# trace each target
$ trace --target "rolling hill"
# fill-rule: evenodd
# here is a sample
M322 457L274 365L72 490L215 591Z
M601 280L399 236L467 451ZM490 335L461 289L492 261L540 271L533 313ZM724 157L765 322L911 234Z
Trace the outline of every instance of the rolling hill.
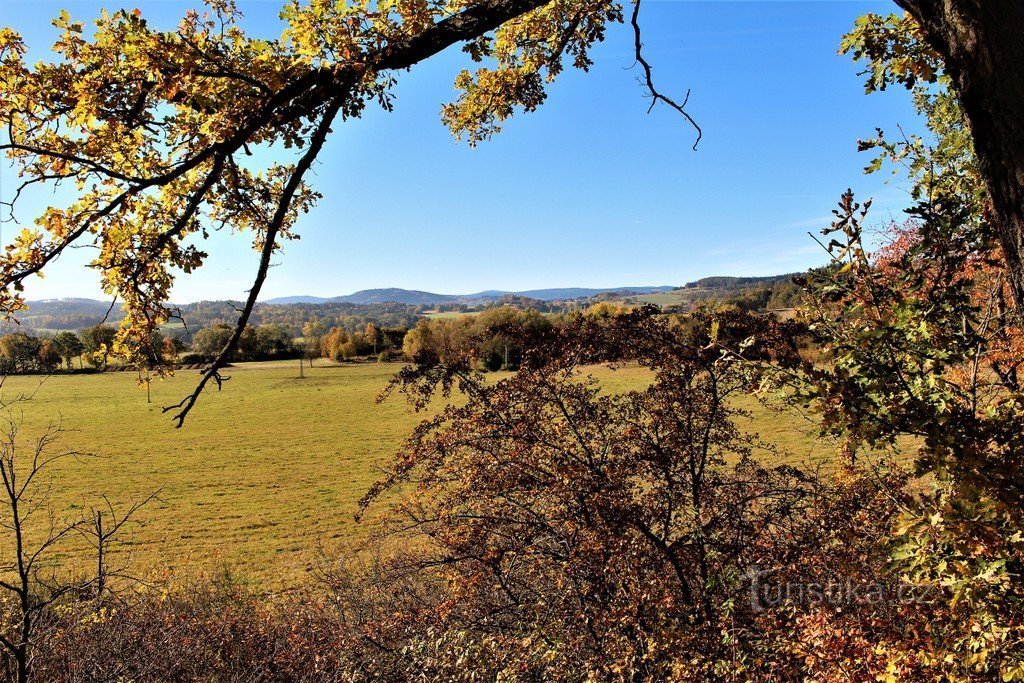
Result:
M505 296L511 295L546 301L552 301L585 298L607 293L636 294L647 294L674 290L672 286L627 286L607 288L585 288L577 287L542 289L519 291L489 290L468 294L442 294L423 291L397 288L384 288L363 290L347 295L325 298L314 296L300 295L274 298L264 301L265 304L277 305L299 303L324 303L329 302L362 304L395 303L430 306L453 303L483 303L497 300Z
M567 287L518 291L488 290L467 294L445 294L398 288L367 289L343 296L328 297L301 295L274 298L259 303L253 314L253 324L282 323L295 326L302 321L317 318L329 326L363 326L368 320L386 326L413 326L425 309L447 305L475 310L503 303L546 310L546 304L554 302L579 302L586 306L588 299L603 298L635 303L650 303L665 307L685 307L702 300L724 300L755 288L769 288L791 280L791 275L761 277L708 277L679 287L663 286L631 286L608 288ZM29 301L29 309L17 315L18 322L0 323L0 334L21 329L50 335L59 330L79 330L102 321L117 323L124 316L121 307L110 302L83 298L64 298ZM185 329L178 320L167 324L177 335L215 324L230 324L234 322L241 302L219 301L204 301L180 305L180 312L189 329Z

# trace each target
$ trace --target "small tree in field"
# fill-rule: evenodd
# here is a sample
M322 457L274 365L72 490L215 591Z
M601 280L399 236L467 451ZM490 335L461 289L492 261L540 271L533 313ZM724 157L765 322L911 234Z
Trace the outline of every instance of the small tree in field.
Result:
M0 338L0 353L6 364L5 372L32 372L38 368L40 361L39 354L41 343L39 339L33 335L15 331Z
M53 342L58 352L65 362L68 370L73 369L73 358L80 357L84 350L84 346L78 336L69 331L62 331L55 336Z
M96 367L106 369L108 360L113 350L113 346L117 331L115 327L104 324L100 324L81 330L81 341L89 362Z
M40 366L45 372L51 372L59 366L62 359L61 355L58 350L53 340L46 340L41 342L38 353Z
M318 320L311 320L303 324L302 329L304 340L303 348L299 351L308 357L310 366L312 367L314 358L322 356L323 338L326 331L324 324Z
M380 342L382 337L380 329L372 323L367 323L364 329L363 336L365 341L368 345L372 345L372 354L377 355Z
M163 358L171 362L175 362L179 356L187 347L183 340L177 336L171 336L163 339L161 350L161 354Z

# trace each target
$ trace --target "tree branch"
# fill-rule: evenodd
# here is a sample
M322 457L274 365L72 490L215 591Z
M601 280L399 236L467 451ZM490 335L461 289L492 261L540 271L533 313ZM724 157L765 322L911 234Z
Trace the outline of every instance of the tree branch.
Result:
M634 8L631 17L631 25L634 31L634 54L636 62L640 64L644 73L643 83L652 99L648 114L660 100L681 114L698 133L693 145L695 151L703 135L701 128L685 109L690 95L690 90L687 91L681 104L657 90L653 82L652 68L643 55L642 51L643 47L641 36L641 28L639 24L639 14L642 0L635 0Z
M219 371L227 364L238 343L250 317L269 269L271 258L276 248L276 239L286 220L293 199L301 184L303 176L309 169L321 150L332 125L344 102L344 95L338 95L329 105L311 139L309 147L298 163L283 191L274 216L267 229L256 276L230 339L208 368L203 371L200 381L193 392L176 404L162 408L164 413L180 408L173 418L178 429L182 426L188 414L209 382L213 380L219 388L224 380Z

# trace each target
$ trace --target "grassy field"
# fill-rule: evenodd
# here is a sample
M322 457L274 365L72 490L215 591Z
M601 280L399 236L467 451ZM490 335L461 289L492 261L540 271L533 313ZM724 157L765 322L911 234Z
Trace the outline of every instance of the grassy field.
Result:
M433 319L451 319L465 316L478 314L480 311L465 312L457 311L425 311L422 316Z
M376 405L376 396L399 366L392 364L329 365L319 362L300 380L295 362L243 364L233 369L222 391L205 394L182 430L176 430L159 406L176 401L194 386L195 371L180 371L175 378L154 384L152 405L129 372L50 377L39 386L39 378L11 377L3 388L4 397L35 389L35 398L18 409L24 420L23 437L30 438L51 421L60 420L65 430L60 446L93 454L77 461L65 460L53 471L51 502L59 517L77 515L105 494L121 506L159 489L161 497L140 512L144 525L133 531L130 547L132 566L141 571L218 571L224 568L274 587L297 580L317 560L320 545L328 549L346 540L366 537L369 523L355 524L356 503L420 418L398 397ZM748 427L792 453L795 460L827 459L833 449L809 435L806 423L792 414L774 414L751 402L755 416ZM611 392L642 384L645 374L643 370L594 368L594 373ZM84 561L86 555L73 550L65 560L71 565Z
M630 298L640 303L648 303L660 306L667 306L682 305L688 301L679 291L670 291L668 292L658 292L642 295L638 295Z

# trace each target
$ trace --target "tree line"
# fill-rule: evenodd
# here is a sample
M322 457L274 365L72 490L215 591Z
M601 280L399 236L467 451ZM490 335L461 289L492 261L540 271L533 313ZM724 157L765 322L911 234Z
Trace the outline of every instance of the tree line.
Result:
M69 371L75 370L76 361L79 370L86 368L105 370L115 351L114 346L117 330L113 325L99 324L83 329L80 333L64 330L50 336L38 336L30 332L13 332L0 337L0 372L8 374L49 373L63 369ZM178 354L187 347L179 337L165 337L158 329L150 334L149 344L160 360L177 358Z
M445 360L472 345L476 368L489 371L517 369L525 351L517 338L523 330L544 330L564 325L581 316L602 319L629 311L637 306L602 300L585 308L573 307L566 312L545 314L533 308L518 308L510 305L492 306L479 312L437 317L419 317L413 326L384 326L371 321L354 330L342 325L327 327L317 315L296 326L290 323L265 323L246 326L229 358L234 362L322 358L340 362L371 358L383 362L399 360L414 361L425 356ZM117 327L106 323L88 327L77 333L65 330L52 335L36 335L30 332L13 332L0 337L0 370L8 375L80 370L107 370L116 354ZM148 341L150 363L144 369L162 365L204 365L224 349L234 333L234 325L216 322L191 334L152 332ZM703 306L750 310L756 307L745 298L720 302L710 301ZM765 292L786 291L797 286L791 283ZM747 297L760 296L761 289ZM688 314L675 314L685 320ZM493 331L482 337L482 330Z

